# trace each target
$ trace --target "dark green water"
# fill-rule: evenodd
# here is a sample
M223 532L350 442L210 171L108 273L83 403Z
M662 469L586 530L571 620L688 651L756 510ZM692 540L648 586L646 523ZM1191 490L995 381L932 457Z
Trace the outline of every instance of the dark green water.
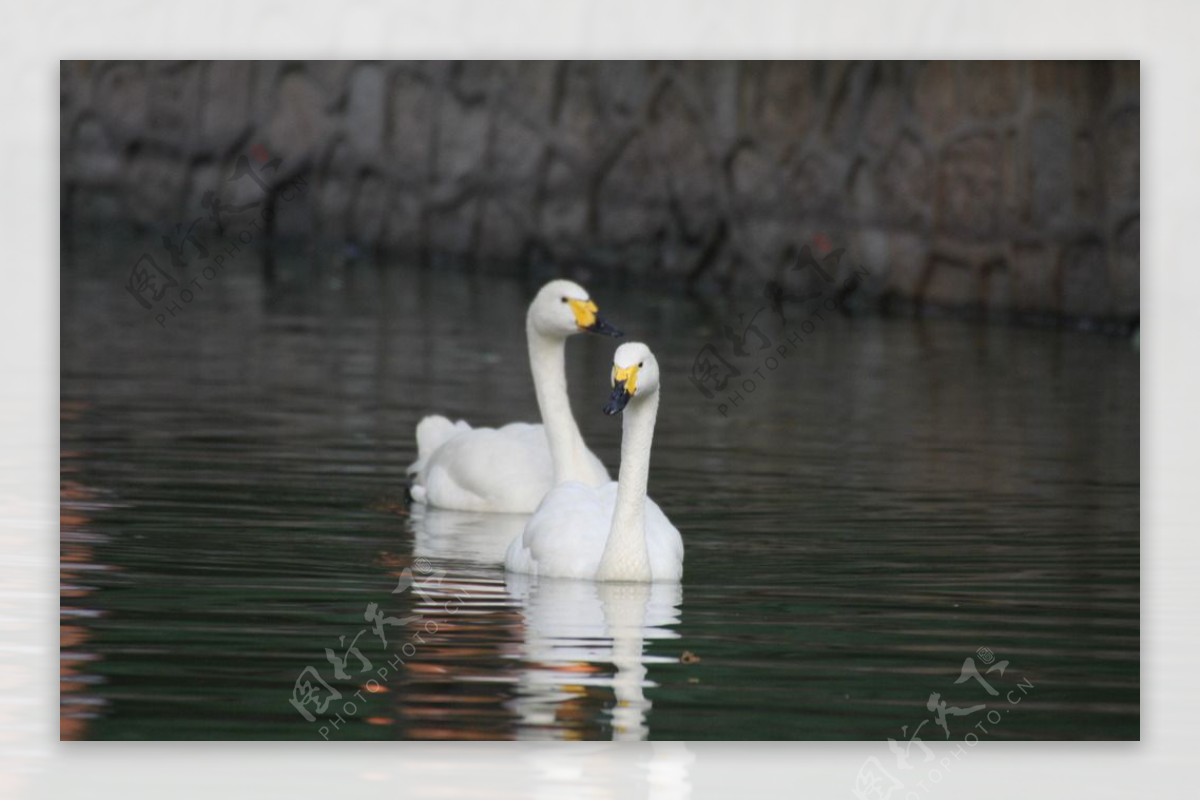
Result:
M683 298L591 284L604 314L655 349L665 373L650 492L685 535L685 580L679 589L507 580L497 561L520 519L409 514L402 489L417 419L434 410L484 425L537 417L523 342L523 308L537 285L370 264L312 271L308 262L281 261L282 285L265 290L252 253L212 282L164 330L122 288L139 247L76 243L64 256L62 279L62 736L67 739L368 739L439 738L867 739L945 738L926 701L937 692L955 741L994 711L1003 717L983 739L1137 738L1139 726L1139 359L1127 342L1098 336L940 321L845 319L829 314L725 416L687 380L693 360L707 342L731 356L719 328L754 301L707 309ZM588 442L616 473L620 423L601 415L615 341L580 336L568 348L574 411ZM310 665L341 695L310 723L289 703L298 677ZM340 681L328 660L365 629L357 642L369 667L351 655ZM369 603L388 617L384 646L363 615ZM769 310L759 318L774 347L784 340ZM961 672L971 659L988 688ZM393 593L407 574L418 586ZM794 306L792 328L808 316Z

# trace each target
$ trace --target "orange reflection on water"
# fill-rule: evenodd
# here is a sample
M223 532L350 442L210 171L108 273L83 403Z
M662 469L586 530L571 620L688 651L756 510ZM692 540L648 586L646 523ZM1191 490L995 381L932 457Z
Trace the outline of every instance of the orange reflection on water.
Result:
M108 567L97 564L94 546L98 536L90 529L92 521L89 512L98 502L96 493L81 483L66 476L78 472L70 465L64 452L60 495L60 741L87 739L89 721L95 717L104 704L90 689L100 679L87 668L100 657L89 648L90 629L74 621L98 616L100 612L88 606L87 601L94 591L87 583L87 574Z

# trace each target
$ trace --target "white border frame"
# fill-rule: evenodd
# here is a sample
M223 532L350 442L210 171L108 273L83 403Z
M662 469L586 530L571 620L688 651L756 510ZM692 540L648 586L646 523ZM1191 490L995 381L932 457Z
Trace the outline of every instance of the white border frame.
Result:
M878 744L605 745L565 747L525 744L130 744L57 742L58 520L58 60L77 58L383 58L632 57L663 58L1138 58L1142 59L1143 225L1143 450L1142 743L984 743L927 797L1057 796L1078 797L1168 796L1195 792L1190 724L1200 699L1196 684L1198 521L1197 361L1191 354L1200 288L1200 265L1173 242L1197 225L1200 76L1195 35L1200 29L1200 3L1025 0L994 2L860 0L715 2L711 0L560 2L341 2L222 0L173 4L129 0L122 2L66 2L23 8L6 2L0 27L0 102L5 274L11 281L0 294L0 770L0 793L51 797L316 796L482 797L577 794L567 778L573 770L600 785L600 795L734 797L849 796L857 770Z

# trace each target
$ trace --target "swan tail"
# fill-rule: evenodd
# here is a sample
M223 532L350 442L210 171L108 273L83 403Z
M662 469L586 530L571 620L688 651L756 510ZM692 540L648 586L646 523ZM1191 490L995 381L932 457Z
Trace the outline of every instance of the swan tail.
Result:
M417 459L407 469L407 473L414 478L421 474L429 458L450 439L462 432L471 429L465 421L452 422L446 417L438 415L431 415L421 419L416 428ZM423 488L413 486L413 498L419 500L416 495L419 488L423 494Z

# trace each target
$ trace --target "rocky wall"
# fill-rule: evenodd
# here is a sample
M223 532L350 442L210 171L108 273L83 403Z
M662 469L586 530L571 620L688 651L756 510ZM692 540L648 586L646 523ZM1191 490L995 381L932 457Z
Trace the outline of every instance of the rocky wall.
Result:
M860 300L1133 321L1139 312L1139 66L1137 62L63 62L61 69L62 202L65 224L112 217L163 230L207 208L205 195L249 162L273 191L299 175L308 183L303 202L278 205L274 233L397 253L435 264L505 272L576 265L720 291L759 292L766 283L798 296L821 276L795 267L802 247L846 249L840 270L860 263L870 269Z

